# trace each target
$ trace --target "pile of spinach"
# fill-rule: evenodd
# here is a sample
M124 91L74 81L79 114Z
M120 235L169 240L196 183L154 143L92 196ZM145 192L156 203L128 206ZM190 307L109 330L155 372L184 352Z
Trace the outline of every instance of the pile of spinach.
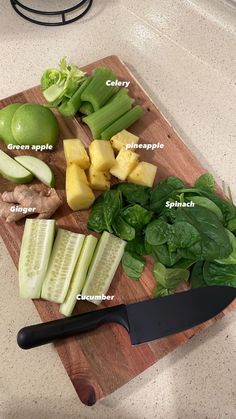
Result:
M127 275L135 280L140 280L145 264L145 256L151 255L155 260L153 275L157 282L154 292L154 296L161 296L170 294L177 288L182 281L189 281L192 288L214 285L223 285L236 286L236 208L230 200L224 199L216 194L216 187L213 175L206 173L199 177L193 186L188 186L179 178L172 176L162 181L153 189L147 187L125 183L117 184L109 191L104 192L95 202L89 216L88 227L96 232L108 231L127 241L122 263L123 268ZM175 204L175 206L168 206L166 202ZM187 206L191 201L194 206Z

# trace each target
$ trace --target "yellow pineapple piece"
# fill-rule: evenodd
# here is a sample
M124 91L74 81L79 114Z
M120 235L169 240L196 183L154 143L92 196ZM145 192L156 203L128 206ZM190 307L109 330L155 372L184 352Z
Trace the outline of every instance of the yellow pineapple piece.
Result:
M126 150L124 146L123 146L119 152L116 158L114 166L111 168L110 173L114 176L121 180L125 180L131 171L135 168L138 163L139 157L140 157L138 154L133 152L129 150Z
M115 135L110 139L112 146L116 151L120 151L122 147L127 145L128 144L137 144L139 140L139 137L131 133L124 129L125 130L123 130Z
M109 172L99 171L96 169L95 169L93 165L91 165L88 172L89 180L91 188L97 190L108 190L110 187L110 177L111 177Z
M90 145L89 147L89 151L91 162L91 163L96 170L103 171L107 171L114 165L115 161L115 159L114 152L110 143L110 141L102 140L93 140Z
M128 179L128 182L140 185L151 187L153 186L154 180L156 175L157 167L154 165L147 162L140 162L129 175L127 181Z
M89 183L84 169L82 169L77 165L76 164L77 168L76 170L75 168L72 170L76 171L76 173L78 177L80 182L87 184L89 187Z
M89 157L85 148L81 140L77 139L67 139L63 141L65 157L67 164L68 165L72 163L75 163L83 169L88 169L90 164Z
M87 209L94 203L95 197L91 189L88 184L87 178L84 170L74 163L67 166L66 173L66 194L67 202L70 208L74 211L82 210L83 209Z

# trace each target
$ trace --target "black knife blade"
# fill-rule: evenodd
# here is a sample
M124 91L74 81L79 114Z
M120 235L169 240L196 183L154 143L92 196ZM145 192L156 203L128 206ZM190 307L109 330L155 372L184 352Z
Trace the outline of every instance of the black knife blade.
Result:
M126 305L123 304L70 317L25 327L18 332L17 339L18 345L23 349L28 349L48 343L52 342L56 340L83 333L93 330L103 324L113 322L121 324L129 332L132 345L143 343L171 335L191 328L214 317L232 302L236 296L236 288L224 286L210 286L212 287L199 288L174 294L166 297L152 299Z

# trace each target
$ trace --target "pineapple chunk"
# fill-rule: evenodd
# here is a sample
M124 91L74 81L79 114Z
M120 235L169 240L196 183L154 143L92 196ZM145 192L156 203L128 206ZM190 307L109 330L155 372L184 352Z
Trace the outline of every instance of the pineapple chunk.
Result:
M137 144L139 140L139 137L131 133L124 129L125 130L123 130L112 137L110 141L111 141L112 146L116 151L120 151L122 147L127 145L128 144Z
M113 166L115 162L115 158L113 150L111 146L110 141L102 140L95 140L93 141L92 141L89 147L89 152L91 160L91 164L93 165L96 170L103 171L107 171Z
M77 164L76 166L78 167L73 169L75 174L76 171L76 176L78 177L80 182L87 184L89 187L89 183L86 175L85 170L81 169ZM75 165L74 163L73 165Z
M136 153L133 152L129 150L126 150L124 146L123 146L119 152L116 158L114 166L111 168L110 173L114 176L121 180L125 180L131 171L137 166L138 162L140 156Z
M76 164L72 163L67 167L66 172L66 192L67 202L70 208L74 211L82 210L83 209L87 209L94 203L95 197L91 189L88 185L87 177L83 169L82 169Z
M129 175L127 180L132 183L145 186L152 187L153 185L156 174L157 168L155 165L145 162L140 162Z
M83 169L88 169L90 164L89 158L86 150L82 142L78 139L67 139L63 141L65 157L67 164L68 165L72 163L75 163Z
M104 172L96 170L93 165L91 165L88 172L90 185L92 189L99 190L108 190L110 187L110 173L108 172Z

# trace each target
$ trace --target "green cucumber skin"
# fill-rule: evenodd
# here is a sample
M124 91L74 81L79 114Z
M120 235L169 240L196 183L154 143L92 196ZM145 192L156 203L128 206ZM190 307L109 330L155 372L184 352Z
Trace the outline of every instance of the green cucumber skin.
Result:
M81 294L84 296L89 296L106 294L109 288L116 271L123 255L126 242L111 234L105 231L104 231L99 241L93 256L93 258L89 268L88 274ZM104 278L105 272L103 272L103 268L106 262L111 264L111 258L112 244L114 245L115 255L113 258L113 263L109 268L109 273L107 277L108 278ZM89 301L97 305L101 303L102 300L93 299L89 299ZM102 283L98 291L95 290L100 286L96 282L99 278L99 272L101 276ZM108 271L105 269L106 273Z
M59 229L53 247L45 280L42 287L41 297L46 300L61 304L63 303L70 285L71 280L79 255L80 254L85 236L82 234L73 233L67 230Z
M21 298L32 299L36 299L40 298L42 285L45 278L53 243L55 232L55 220L26 219L24 232L23 234L18 267L19 289ZM44 228L45 232L41 238L40 233Z
M89 235L85 239L81 253L78 259L77 263L71 282L67 295L64 301L60 306L60 313L66 316L71 316L71 315L76 304L76 297L81 291L84 285L89 266L91 262L98 240L95 236Z
M7 154L0 150L0 174L6 179L15 183L22 184L31 182L33 179L33 174L26 169L16 161L13 159Z
M27 156L21 155L14 158L15 162L16 161L35 176L35 177L43 183L50 187L54 187L55 185L55 177L50 167L43 161L35 157L26 155Z

